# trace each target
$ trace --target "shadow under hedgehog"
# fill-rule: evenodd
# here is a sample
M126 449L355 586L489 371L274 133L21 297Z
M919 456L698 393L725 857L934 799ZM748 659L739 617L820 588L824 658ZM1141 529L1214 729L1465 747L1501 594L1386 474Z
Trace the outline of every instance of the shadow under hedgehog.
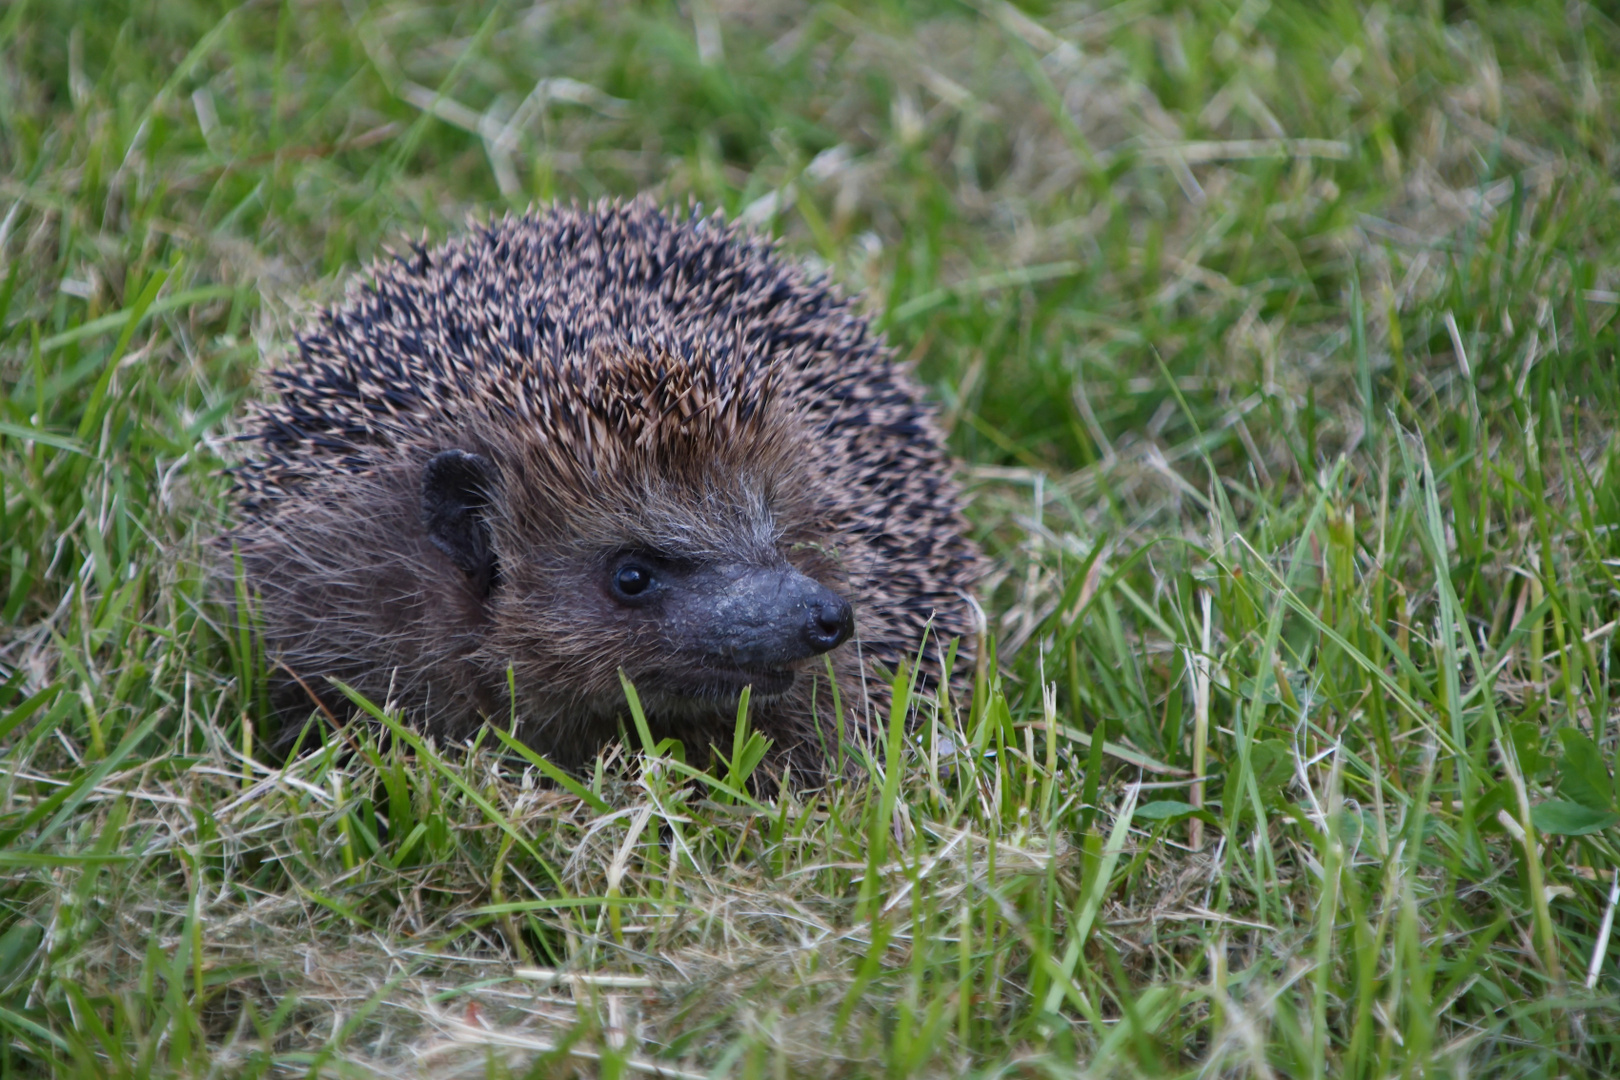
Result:
M894 669L922 653L921 686L936 685L949 642L960 641L955 672L971 673L977 638L973 590L985 564L965 532L959 495L934 417L914 382L846 297L719 217L672 218L645 199L511 217L444 244L371 266L368 281L299 338L297 355L267 373L275 399L252 407L242 437L257 453L236 468L243 522L219 544L236 551L257 606L286 750L316 702L344 707L331 678L401 707L415 729L455 740L512 715L507 670L514 672L519 738L567 768L587 763L626 715L621 668L637 687L655 737L679 737L693 754L729 743L741 689L753 685L752 721L797 774L824 775L823 748L838 746L826 659L836 674L847 737L865 738L887 721L889 687L873 665Z

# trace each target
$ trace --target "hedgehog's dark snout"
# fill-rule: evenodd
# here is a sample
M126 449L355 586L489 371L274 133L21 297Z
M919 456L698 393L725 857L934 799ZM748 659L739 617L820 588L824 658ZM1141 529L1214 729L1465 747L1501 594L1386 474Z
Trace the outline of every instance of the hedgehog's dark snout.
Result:
M849 602L830 589L790 566L711 569L705 588L684 607L694 646L715 660L744 671L780 668L832 650L848 639L854 631L854 614Z
M787 564L761 566L748 563L689 563L640 553L609 561L606 591L623 608L636 613L633 618L655 620L672 654L684 657L692 682L706 687L718 679L726 684L791 685L791 666L839 647L854 634L854 612L850 603L835 591Z

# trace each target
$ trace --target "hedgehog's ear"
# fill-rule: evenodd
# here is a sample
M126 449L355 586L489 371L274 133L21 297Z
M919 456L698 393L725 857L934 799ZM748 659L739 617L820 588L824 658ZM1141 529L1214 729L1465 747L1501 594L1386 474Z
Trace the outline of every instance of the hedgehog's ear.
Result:
M458 450L447 450L434 456L425 467L422 486L422 509L424 523L430 540L470 577L480 591L486 593L496 584L498 575L491 527L486 517L496 474L491 462L483 456Z

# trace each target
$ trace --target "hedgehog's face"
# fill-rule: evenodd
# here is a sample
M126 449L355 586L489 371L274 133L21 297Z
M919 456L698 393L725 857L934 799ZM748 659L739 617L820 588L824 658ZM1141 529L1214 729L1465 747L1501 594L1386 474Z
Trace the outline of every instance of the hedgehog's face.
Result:
M544 684L545 694L614 708L623 703L616 673L623 669L651 705L680 709L683 703L733 705L745 685L764 697L787 692L807 662L844 644L855 632L852 605L831 586L831 562L816 551L782 551L782 533L765 500L712 492L700 499L688 490L664 498L644 486L635 507L586 511L547 498L532 481L504 482L497 466L484 456L452 450L435 455L423 473L423 517L430 539L487 599L497 640L488 651L511 662L522 677ZM701 522L693 523L693 505L704 508Z

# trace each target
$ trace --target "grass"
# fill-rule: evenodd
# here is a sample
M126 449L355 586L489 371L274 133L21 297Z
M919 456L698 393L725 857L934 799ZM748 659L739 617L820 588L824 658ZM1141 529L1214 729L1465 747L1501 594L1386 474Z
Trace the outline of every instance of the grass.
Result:
M1610 939L1620 852L1612 643L1620 608L1617 135L1620 29L1607 9L1579 3L1062 5L485 3L16 0L0 17L0 1072L94 1076L227 1075L1613 1076L1620 1067L1620 944ZM974 527L999 568L984 597L998 659L959 713L922 700L862 762L872 779L755 802L743 783L758 749L739 736L725 769L695 778L666 752L613 751L587 776L560 782L491 733L470 748L366 731L277 770L243 752L264 719L250 628L225 625L199 574L198 545L228 522L232 422L262 363L383 246L530 203L647 190L740 214L868 296L874 316L935 392L970 485Z

